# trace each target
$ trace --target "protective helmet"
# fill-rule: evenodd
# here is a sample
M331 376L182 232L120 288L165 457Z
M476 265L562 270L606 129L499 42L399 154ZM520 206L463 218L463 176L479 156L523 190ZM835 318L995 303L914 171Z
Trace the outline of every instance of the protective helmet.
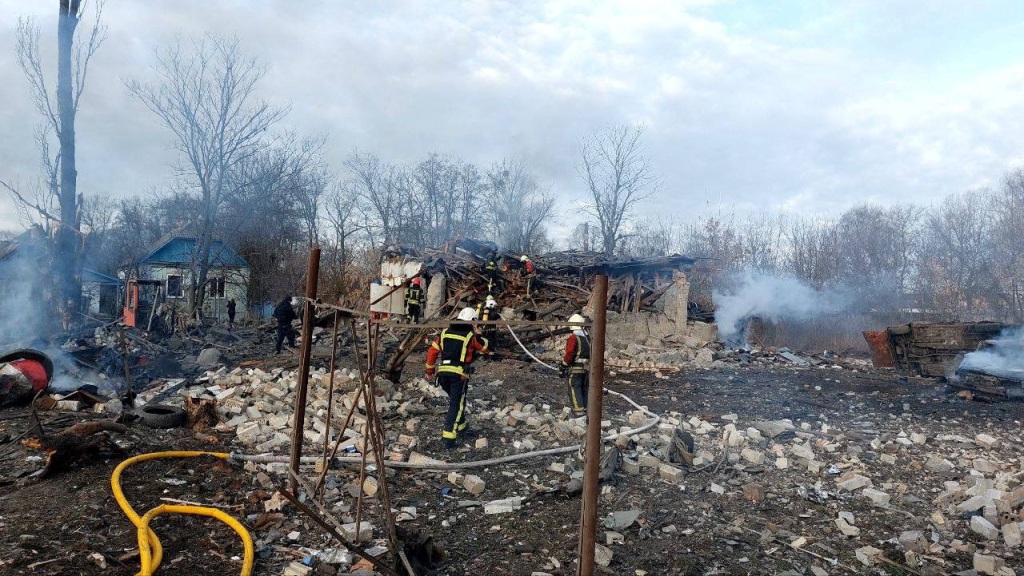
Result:
M417 277L412 279L411 284L414 286L420 286L421 284L421 279Z
M485 307L489 309L494 308L498 305L494 297L490 295L488 295L485 300Z
M457 319L463 321L474 321L478 319L478 315L474 308L470 307L465 307L457 314Z
M522 262L526 262L529 260L528 256L524 254L520 257L520 261Z
M578 314L574 314L569 317L568 322L572 325L581 325L585 323L586 319L582 315Z

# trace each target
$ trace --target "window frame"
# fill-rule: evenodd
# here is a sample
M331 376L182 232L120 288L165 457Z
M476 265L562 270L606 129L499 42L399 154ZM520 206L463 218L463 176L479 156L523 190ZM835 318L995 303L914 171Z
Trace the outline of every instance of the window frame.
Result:
M167 299L181 299L185 297L185 293L184 274L178 273L167 273L165 277L165 291ZM171 278L178 278L178 287L179 289L177 294L172 294L170 289L171 285Z
M209 279L208 283L209 287L207 291L207 297L212 299L221 300L227 298L227 283L225 277L214 277ZM219 296L217 288L219 285Z

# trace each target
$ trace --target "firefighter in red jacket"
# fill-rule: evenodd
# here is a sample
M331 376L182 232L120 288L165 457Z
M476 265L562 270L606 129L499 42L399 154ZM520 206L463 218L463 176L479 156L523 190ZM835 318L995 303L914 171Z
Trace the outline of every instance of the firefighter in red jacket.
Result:
M583 325L587 320L580 314L573 314L569 319L569 323L573 330L567 341L564 355L560 365L560 375L567 380L571 408L574 416L585 416L588 400L589 376L589 365L591 353L591 344L590 337Z
M437 382L449 396L449 404L442 433L442 443L444 448L449 450L456 447L456 441L460 433L465 433L468 426L465 413L467 389L471 366L476 354L491 354L486 339L478 335L478 331L471 323L479 318L473 308L467 307L460 311L455 322L441 332L440 336L432 343L427 352L425 371L427 379L433 378L436 373Z

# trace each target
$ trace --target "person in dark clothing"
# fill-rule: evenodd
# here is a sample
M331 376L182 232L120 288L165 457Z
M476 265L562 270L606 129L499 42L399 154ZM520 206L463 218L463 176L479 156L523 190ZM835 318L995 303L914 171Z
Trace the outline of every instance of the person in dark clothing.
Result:
M493 294L500 290L499 283L499 257L496 250L492 250L489 254L484 269L485 276L488 281L488 295Z
M567 342L564 355L560 365L560 375L567 380L572 411L574 416L585 416L587 407L589 382L589 364L591 353L590 337L583 325L587 320L581 315L575 313L568 319L573 331Z
M233 298L228 300L226 307L229 323L229 329L233 328L236 312L236 303Z
M457 320L444 330L428 349L425 370L426 379L432 379L436 375L438 384L449 396L449 404L442 433L442 445L446 450L454 449L459 435L467 432L468 425L465 412L469 376L472 371L471 366L475 353L490 354L487 340L477 335L477 331L470 322L477 320L475 309L467 307L458 313Z
M277 354L281 353L283 341L287 338L290 347L294 348L296 335L291 322L299 318L291 304L291 297L285 297L275 308L272 315L277 321L277 333L275 349Z
M413 278L410 286L407 290L405 298L406 312L413 323L419 323L424 299L424 294L422 286L422 282L420 278Z

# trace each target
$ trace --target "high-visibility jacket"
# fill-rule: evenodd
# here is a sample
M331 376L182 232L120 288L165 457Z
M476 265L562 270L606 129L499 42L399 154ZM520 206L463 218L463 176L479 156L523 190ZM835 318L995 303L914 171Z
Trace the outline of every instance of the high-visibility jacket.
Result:
M483 321L496 320L500 319L500 315L496 308L488 308L482 303L476 307L477 314L480 320Z
M451 327L442 331L438 339L434 341L428 349L425 370L428 375L434 374L435 370L439 373L455 373L467 378L466 369L473 361L475 351L484 354L489 352L488 343L486 339L475 334L469 325Z
M587 372L591 353L591 344L588 336L585 334L581 336L574 333L569 336L563 358L563 363L573 372Z
M420 305L423 300L423 291L421 287L417 286L412 286L407 289L405 300L406 305Z

